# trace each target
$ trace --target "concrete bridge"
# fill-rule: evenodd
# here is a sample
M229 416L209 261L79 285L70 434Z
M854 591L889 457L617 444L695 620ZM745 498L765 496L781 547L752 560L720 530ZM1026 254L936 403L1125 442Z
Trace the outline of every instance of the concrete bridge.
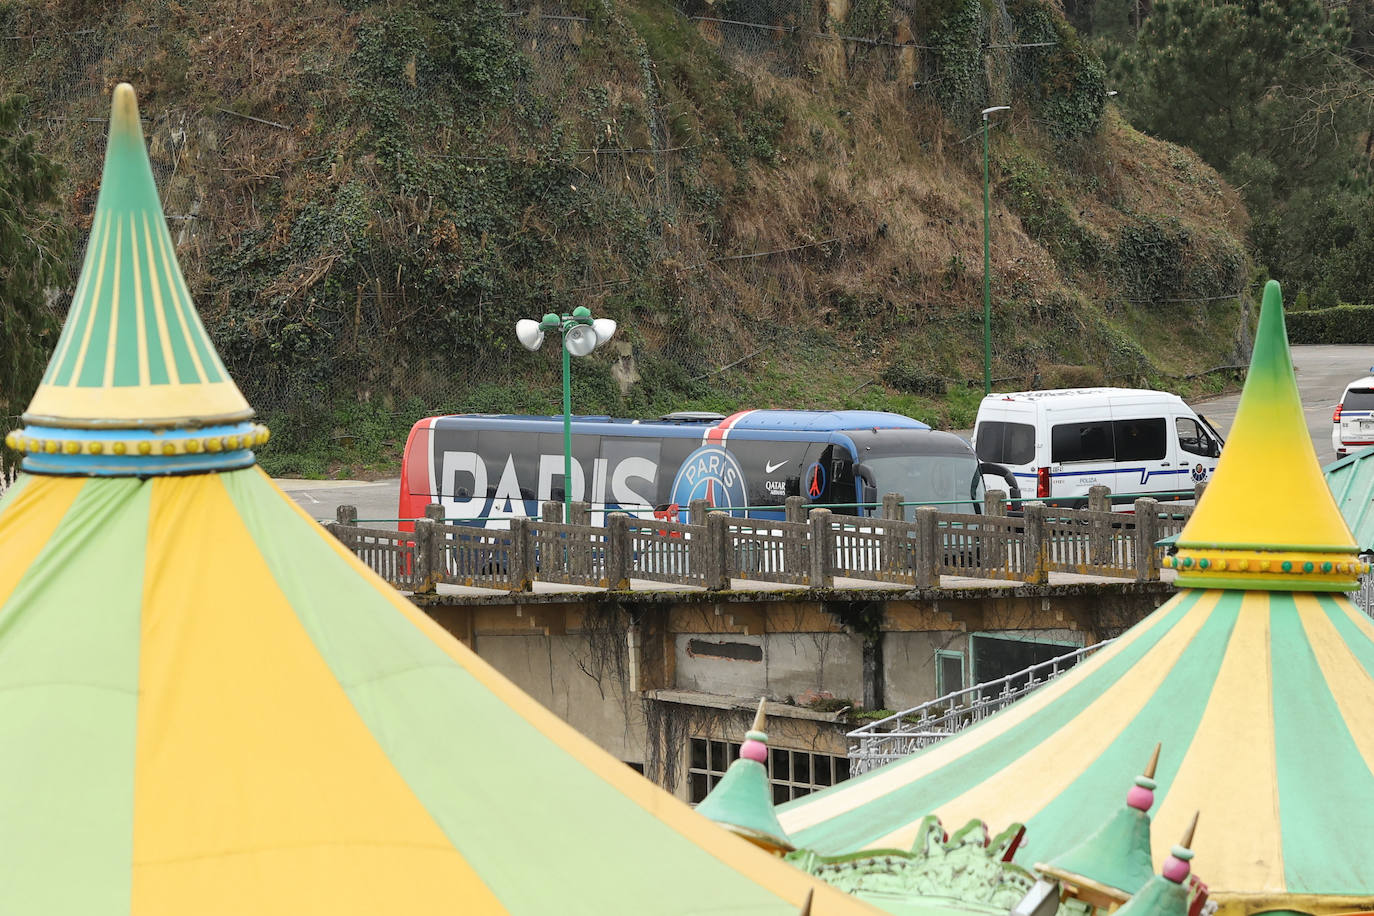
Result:
M1006 516L995 493L985 514L962 516L921 508L907 521L891 496L883 518L855 518L817 510L783 520L739 519L698 506L689 523L613 516L607 526L561 523L561 505L550 505L545 519L518 519L504 530L448 525L436 517L419 520L413 533L359 527L347 506L330 527L338 538L461 641L593 740L688 800L696 801L723 771L759 696L768 696L776 759L770 765L779 799L794 797L848 775L846 731L885 710L906 708L1118 634L1173 593L1154 541L1179 529L1191 507L1138 501L1135 514L1108 512L1103 493L1089 509L1069 510L1028 504L1022 516Z

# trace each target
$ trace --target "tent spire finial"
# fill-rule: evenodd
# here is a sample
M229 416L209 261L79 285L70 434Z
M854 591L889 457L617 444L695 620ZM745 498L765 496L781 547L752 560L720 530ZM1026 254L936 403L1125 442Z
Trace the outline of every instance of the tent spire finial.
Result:
M1153 806L1156 783L1152 777L1158 764L1160 747L1157 743L1143 774L1137 777L1127 794L1126 805L1117 811L1094 833L1077 845L1045 864L1036 864L1036 871L1058 879L1075 890L1075 896L1097 907L1121 906L1153 877L1149 810Z
M773 852L787 852L796 848L777 820L768 777L768 735L764 731L766 698L761 698L752 725L740 747L739 756L716 785L698 805L696 811L756 844Z
M1280 286L1272 280L1266 284L1251 362L1235 420L1212 481L1177 541L1178 554L1165 560L1178 571L1177 584L1182 587L1285 591L1353 591L1359 588L1357 577L1368 569L1323 477L1303 414L1286 334Z
M199 318L177 261L147 154L135 91L123 82L114 89L104 168L84 262L64 327L38 389L23 416L25 428L9 433L5 444L25 455L23 469L35 473L68 476L151 476L229 470L254 464L253 447L267 442L267 428L249 422L255 414L224 367Z

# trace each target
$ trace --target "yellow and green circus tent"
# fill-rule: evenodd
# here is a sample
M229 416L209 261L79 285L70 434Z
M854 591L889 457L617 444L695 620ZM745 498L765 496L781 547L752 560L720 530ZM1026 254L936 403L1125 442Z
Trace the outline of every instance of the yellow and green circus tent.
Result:
M1197 872L1227 914L1279 909L1322 914L1374 909L1374 632L1374 624L1345 597L1365 567L1322 478L1302 414L1286 338L1278 284L1266 287L1254 353L1235 423L1213 481L1177 544L1178 594L1107 648L987 721L917 754L778 809L779 822L795 846L832 855L871 847L909 847L924 816L934 814L955 827L977 816L993 826L1022 821L1027 827L1021 861L1049 863L1078 846L1119 809L1122 778L1160 742L1151 844L1157 869L1196 810L1205 825L1195 841Z
M0 508L0 911L29 914L531 914L795 914L814 892L813 913L847 914L873 911L717 827L581 737L430 621L306 517L254 464L251 446L265 439L198 322L176 265L145 153L133 90L117 87L104 177L79 295L48 374L12 443L25 453L25 471Z

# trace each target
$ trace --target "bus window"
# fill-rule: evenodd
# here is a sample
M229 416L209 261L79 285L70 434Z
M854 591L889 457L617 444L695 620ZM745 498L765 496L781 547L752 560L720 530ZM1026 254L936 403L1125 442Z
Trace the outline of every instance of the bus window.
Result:
M889 493L898 493L908 505L908 518L913 504L935 504L943 511L968 511L968 506L981 500L982 481L976 456L890 456L866 458L862 464L872 473L879 497Z

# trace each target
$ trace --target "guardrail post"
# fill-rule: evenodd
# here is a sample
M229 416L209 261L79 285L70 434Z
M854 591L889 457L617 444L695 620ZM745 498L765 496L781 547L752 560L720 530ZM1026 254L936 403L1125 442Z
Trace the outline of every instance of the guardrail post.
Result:
M806 520L806 500L802 497L798 495L788 496L785 501L785 521L795 523L804 523Z
M356 527L358 515L356 507L351 505L341 505L336 508L336 522L341 525Z
M1207 481L1203 480L1195 483L1194 488L1194 502L1200 502L1207 486Z
M430 534L430 546L427 552L429 577L430 581L436 584L446 580L448 572L448 567L444 560L443 537L436 527ZM431 503L426 505L424 512L426 518L432 521L435 526L446 524L446 514L443 506L438 503ZM417 552L421 549L421 545L417 540L416 547Z
M1110 521L1104 515L1091 515L1089 519L1089 563L1095 566L1110 565L1111 547L1110 542L1111 534ZM1112 508L1110 488L1100 485L1089 487L1088 509L1095 513L1110 513Z
M939 559L942 546L939 541L938 523L939 509L930 505L916 508L915 517L916 529L914 567L916 585L923 588L938 587L940 582L939 567Z
M810 511L809 520L809 567L808 584L812 587L833 587L833 556L831 520L831 513L829 509L818 508Z
M1033 584L1046 584L1048 580L1048 570L1049 548L1046 525L1046 505L1042 502L1032 502L1024 504L1024 532L1023 553L1025 565L1023 572L1023 581Z
M886 519L905 520L905 510L902 504L902 498L901 494L893 493L887 493L882 498L881 517Z
M621 590L629 588L631 542L628 514L617 512L609 515L606 534L607 538L606 570L608 590Z
M575 525L586 526L590 526L590 505L585 501L574 500L569 505L569 513L570 523Z
M704 499L695 499L690 501L688 509L688 523L694 526L704 526L707 521L707 516L710 509L709 503Z
M563 506L561 502L550 500L546 500L541 505L541 520L548 523L563 523Z
M705 536L701 542L705 554L697 553L701 559L706 588L710 590L719 590L729 588L730 582L728 564L730 545L728 522L730 517L726 512L716 511L707 514L705 520Z
M531 535L530 520L524 517L513 517L510 521L510 547L508 557L508 573L510 580L510 590L514 592L531 592L535 571L535 561Z
M1143 498L1135 500L1136 550L1136 581L1154 581L1160 578L1158 561L1155 548L1155 542L1158 538L1159 525L1157 500L1150 498Z
M1006 527L987 525L983 527L989 536L978 539L980 546L976 548L979 552L977 566L984 568L1000 569L1006 564L1007 546L1005 535ZM984 510L984 518L1006 518L1008 493L999 489L985 491Z
M1089 488L1087 508L1092 511L1105 512L1111 511L1111 489L1103 485L1096 485Z
M434 547L434 521L428 517L414 521L413 566L412 572L415 584L412 590L416 593L432 593L435 589L435 573L433 565Z

